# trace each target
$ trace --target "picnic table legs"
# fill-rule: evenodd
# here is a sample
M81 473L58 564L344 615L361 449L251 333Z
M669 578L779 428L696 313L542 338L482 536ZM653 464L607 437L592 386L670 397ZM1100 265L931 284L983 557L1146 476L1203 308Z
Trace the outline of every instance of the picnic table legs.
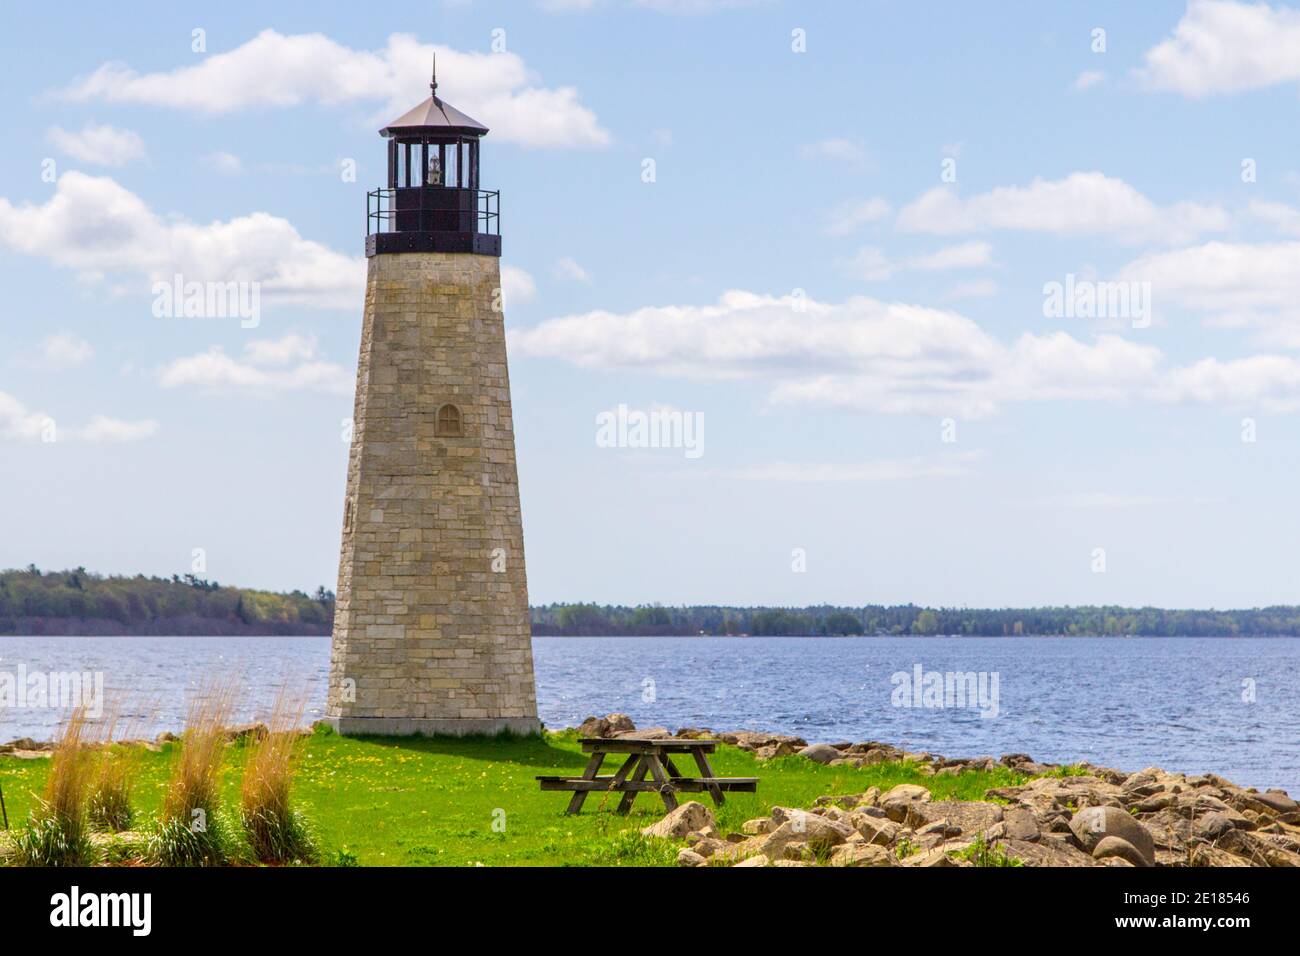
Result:
M583 780L592 780L596 777L605 755L603 752L594 752L590 757L582 776ZM566 812L572 814L580 812L588 791L584 790L576 790L572 796Z
M674 788L657 754L647 753L639 756L637 767L631 778L631 782L642 782L649 774L658 786L659 793L668 811L675 810L678 806ZM619 814L625 814L629 812L637 795L638 790L628 790L623 793L618 809Z
M631 774L630 782L639 782L644 780L649 770L647 755L634 755L628 759L637 759L636 770ZM624 815L629 812L637 794L636 790L629 790L624 792L620 800L617 812Z
M659 792L669 813L678 808L678 803L675 796L675 790L669 780L664 768L657 755L650 754L650 769L655 781L659 786Z
M695 760L702 776L706 779L713 779L715 775L704 752L700 748L693 751ZM721 805L726 801L722 789L715 784L706 784L707 788L716 805Z

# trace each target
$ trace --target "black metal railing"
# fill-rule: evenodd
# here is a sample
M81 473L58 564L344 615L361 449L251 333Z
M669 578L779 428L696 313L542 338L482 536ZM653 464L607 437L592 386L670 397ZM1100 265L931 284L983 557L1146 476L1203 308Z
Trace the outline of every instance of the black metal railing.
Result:
M405 231L461 231L457 221L464 217L472 223L474 233L500 236L499 191L475 190L452 187L408 187L404 188L380 188L367 192L367 235ZM468 209L460 209L457 201L462 194L469 194L473 197ZM406 194L412 201L407 209L405 199L399 203L398 193Z

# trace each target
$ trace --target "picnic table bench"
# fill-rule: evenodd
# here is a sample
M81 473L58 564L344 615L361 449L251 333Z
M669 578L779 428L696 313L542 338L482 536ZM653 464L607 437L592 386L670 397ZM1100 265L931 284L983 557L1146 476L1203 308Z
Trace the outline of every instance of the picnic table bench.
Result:
M537 777L542 791L573 791L567 813L579 813L589 792L606 791L621 793L618 813L628 813L639 792L657 792L670 812L678 807L676 794L682 792L708 792L717 806L725 802L724 792L756 792L758 778L729 778L716 776L709 763L707 755L715 751L719 741L676 738L581 738L580 743L589 759L582 776L541 775ZM680 772L671 758L677 755L692 755L700 776L689 776ZM613 775L600 776L599 771L607 755L624 756L623 763Z

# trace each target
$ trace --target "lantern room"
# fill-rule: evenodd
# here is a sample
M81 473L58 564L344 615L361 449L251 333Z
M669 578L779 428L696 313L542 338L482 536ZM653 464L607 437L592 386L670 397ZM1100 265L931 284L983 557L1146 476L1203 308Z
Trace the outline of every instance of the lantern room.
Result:
M407 252L447 252L500 256L499 192L480 190L480 141L489 129L437 96L436 60L430 97L379 131L387 141L387 187L368 192L366 255Z

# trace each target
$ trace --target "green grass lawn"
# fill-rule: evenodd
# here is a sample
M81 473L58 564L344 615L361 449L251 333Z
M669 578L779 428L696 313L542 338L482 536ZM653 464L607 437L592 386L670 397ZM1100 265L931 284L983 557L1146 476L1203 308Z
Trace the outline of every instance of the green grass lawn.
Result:
M323 731L304 740L295 787L296 801L318 833L326 864L349 858L362 866L561 865L672 865L678 845L639 837L638 829L661 818L665 811L657 794L639 794L630 816L616 815L617 795L592 793L579 816L565 815L570 793L539 791L536 774L580 775L586 763L573 731L536 738L345 738ZM744 820L768 814L773 805L809 807L820 794L858 793L874 785L885 789L899 783L918 783L930 789L936 799L982 800L986 789L1020 783L1024 778L1005 768L938 777L926 776L907 763L879 764L868 768L827 767L797 756L762 762L735 748L724 746L710 759L718 775L759 777L757 794L731 794L717 815L723 831L738 830ZM24 820L43 784L50 761L0 757L0 779L12 828ZM141 753L134 803L138 813L157 812L176 745L167 744L160 753ZM245 751L239 744L229 747L224 782L227 806L237 807L239 777Z

